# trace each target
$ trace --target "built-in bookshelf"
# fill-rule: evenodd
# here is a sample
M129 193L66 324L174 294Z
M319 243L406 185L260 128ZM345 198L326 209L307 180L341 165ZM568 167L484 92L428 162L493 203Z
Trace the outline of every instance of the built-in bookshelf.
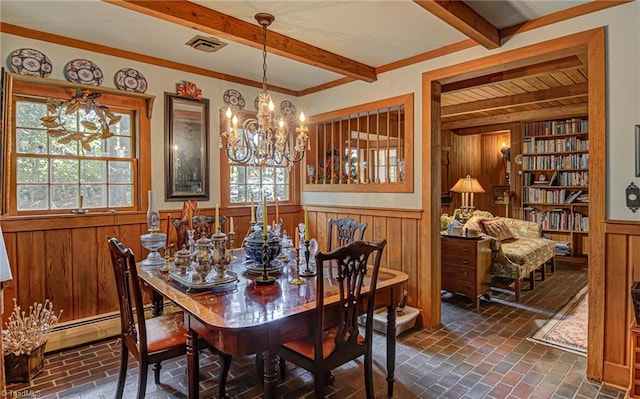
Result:
M588 249L589 211L589 157L588 120L584 118L571 118L559 120L528 122L523 125L522 150L522 219L538 222L542 227L544 235L559 242L558 247L564 248L563 254L578 260L586 259Z

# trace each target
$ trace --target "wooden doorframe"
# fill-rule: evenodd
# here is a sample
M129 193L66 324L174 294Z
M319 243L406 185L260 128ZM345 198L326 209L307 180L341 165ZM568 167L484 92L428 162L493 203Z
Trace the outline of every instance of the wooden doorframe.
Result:
M425 328L435 327L441 324L440 275L441 256L439 227L440 199L440 150L441 146L440 117L440 106L441 84L451 83L482 71L488 71L509 66L521 66L531 63L532 59L551 59L578 53L587 53L588 89L588 114L590 129L589 161L590 198L589 215L590 219L588 277L589 300L587 378L602 382L604 357L605 247L604 225L606 213L606 94L605 59L605 28L601 27L462 63L423 73L422 78L422 201L424 212L420 224L420 242L424 243L420 251L421 265L418 278L419 293L418 304L422 311L422 321Z

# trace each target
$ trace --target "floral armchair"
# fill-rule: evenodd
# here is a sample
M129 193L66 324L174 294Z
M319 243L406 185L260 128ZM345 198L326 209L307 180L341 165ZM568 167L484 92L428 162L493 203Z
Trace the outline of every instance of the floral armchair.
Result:
M508 218L499 218L513 235L512 239L502 240L492 236L492 258L491 273L495 276L513 279L514 283L515 302L520 302L521 280L528 277L530 282L530 287L533 291L535 278L534 274L536 270L540 271L544 281L545 273L545 263L552 262L551 270L554 271L555 242L541 237L541 226L537 223L523 220ZM476 215L469 219L463 227L483 231L481 224L484 217Z

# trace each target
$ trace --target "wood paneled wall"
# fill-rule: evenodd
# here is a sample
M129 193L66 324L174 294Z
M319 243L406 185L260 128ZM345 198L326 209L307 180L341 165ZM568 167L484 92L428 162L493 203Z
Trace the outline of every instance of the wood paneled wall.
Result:
M605 249L606 263L604 281L604 308L610 310L604 313L604 337L590 337L590 340L604 339L604 381L622 387L627 387L629 382L631 361L629 343L629 329L635 316L630 294L630 288L634 281L640 281L640 222L606 222L605 227ZM593 330L589 329L590 335Z
M419 293L418 281L419 269L419 223L422 216L422 210L406 210L373 208L308 206L309 220L311 236L317 239L321 250L327 248L328 237L327 222L331 218L351 217L361 222L366 222L368 226L365 232L364 239L368 241L375 241L386 238L387 243L383 256L381 267L386 267L396 270L401 270L409 275L409 279L405 287L407 291L407 305L417 306Z
M138 261L144 259L149 252L140 245L140 235L147 232L146 213L133 212L114 214L59 215L48 217L9 217L2 219L2 228L14 280L4 285L5 310L3 324L7 319L13 306L14 297L24 309L35 302L43 302L46 298L52 301L56 310L63 310L61 322L71 322L119 310L113 273L106 238L112 235L132 249ZM249 227L249 208L222 210L221 215L234 216L236 233L235 246L239 247ZM292 232L294 224L303 217L299 206L281 206L279 211L286 231ZM201 215L214 215L214 209L201 209ZM172 217L179 217L180 210L171 211ZM165 221L169 212L163 211L161 215ZM273 215L276 211L270 206L269 215ZM175 229L171 234L175 238Z
M505 205L492 205L491 190L492 186L504 186L510 184L507 182L503 158L500 150L504 142L508 148L511 144L510 133L462 135L455 134L451 131L442 131L442 146L450 147L449 158L449 169L451 185L455 184L459 178L469 175L478 179L478 180L487 193L474 195L474 205L476 209L488 211L497 216L505 216ZM452 214L455 209L461 206L461 193L452 193L453 201L449 206L448 214ZM511 167L513 180L513 161Z

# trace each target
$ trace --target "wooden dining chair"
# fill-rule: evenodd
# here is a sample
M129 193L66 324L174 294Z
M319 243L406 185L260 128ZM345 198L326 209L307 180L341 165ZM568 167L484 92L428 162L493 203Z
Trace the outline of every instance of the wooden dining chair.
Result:
M181 311L148 319L145 319L141 288L137 273L135 258L131 249L125 247L115 238L107 238L117 286L120 310L121 328L121 359L119 375L115 398L122 398L123 394L127 371L129 352L135 357L140 366L138 381L138 399L145 397L148 368L149 364L153 364L156 385L160 383L160 362L186 354L186 336L187 332L184 326L184 315ZM198 340L198 348L207 347L219 355L222 368L219 384L219 394L221 398L225 397L226 382L231 362L231 356L221 352L203 340ZM206 332L198 332L200 337Z
M211 238L211 236L215 231L215 216L210 216L198 215L192 217L192 226L195 231L194 240L198 239L202 236L203 232L207 238ZM176 251L182 249L184 244L185 248L188 244L187 230L188 230L188 219L183 219L173 218L172 223L176 229L177 243ZM220 228L222 232L224 232L227 218L226 216L220 216Z
M336 247L340 247L348 244L356 240L363 240L364 234L367 227L367 222L361 223L350 217L344 217L346 218L334 219L330 218L328 222L328 251L334 249L333 242L334 244L334 237L336 242Z
M376 243L357 241L327 253L320 252L316 256L316 264L325 266L317 268L315 314L309 335L283 344L280 349L280 357L292 362L311 372L314 376L315 398L324 398L324 388L331 374L331 370L349 361L364 356L364 376L367 399L374 399L372 363L373 316L378 274L382 255L387 240L382 240ZM324 307L324 268L333 269L339 284L339 306ZM358 318L366 296L366 323L363 336L359 331ZM373 267L369 269L366 264L373 253ZM329 312L338 312L337 317L324 317ZM369 283L365 285L365 275L370 276ZM368 288L368 294L363 295L364 288ZM337 320L337 323L327 324L331 320Z

